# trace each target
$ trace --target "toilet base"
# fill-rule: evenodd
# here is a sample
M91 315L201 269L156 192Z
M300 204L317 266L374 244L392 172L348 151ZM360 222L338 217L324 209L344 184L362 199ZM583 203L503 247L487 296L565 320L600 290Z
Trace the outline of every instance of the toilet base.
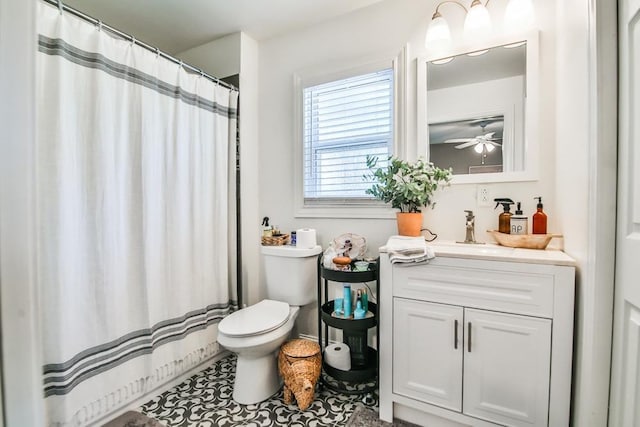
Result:
M233 399L240 404L253 404L261 402L267 399L278 391L282 385L282 381L279 376L277 369L277 352L260 357L254 358L238 356L236 364L236 373L233 394Z

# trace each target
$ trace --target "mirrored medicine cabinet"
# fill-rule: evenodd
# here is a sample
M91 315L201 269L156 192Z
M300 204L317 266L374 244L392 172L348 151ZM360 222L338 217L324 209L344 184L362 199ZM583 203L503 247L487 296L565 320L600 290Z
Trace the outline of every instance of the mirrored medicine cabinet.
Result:
M519 37L501 38L487 44L453 50L446 55L418 57L417 70L417 135L420 149L435 166L454 169L453 183L477 183L537 180L538 147L537 143L539 74L538 45L538 32L533 32Z

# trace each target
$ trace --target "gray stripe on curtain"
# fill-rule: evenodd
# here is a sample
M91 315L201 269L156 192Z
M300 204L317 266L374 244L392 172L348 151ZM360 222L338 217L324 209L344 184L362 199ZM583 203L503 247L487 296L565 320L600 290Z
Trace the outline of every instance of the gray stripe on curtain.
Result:
M68 393L78 384L87 379L110 369L140 355L152 353L154 349L165 343L179 340L191 333L205 328L211 324L218 322L232 311L237 309L237 301L229 301L229 304L218 304L210 305L206 309L193 311L181 317L162 321L150 328L133 332L110 342L82 351L64 363L48 364L43 367L44 381L45 386L44 391L45 397L53 395L63 395Z
M38 38L38 50L44 54L60 56L74 63L84 67L95 69L105 72L112 76L140 85L164 95L179 99L186 103L229 118L234 119L237 115L237 110L223 106L186 91L181 88L162 81L148 74L123 64L113 61L98 53L88 52L73 46L60 39L53 39L40 34Z

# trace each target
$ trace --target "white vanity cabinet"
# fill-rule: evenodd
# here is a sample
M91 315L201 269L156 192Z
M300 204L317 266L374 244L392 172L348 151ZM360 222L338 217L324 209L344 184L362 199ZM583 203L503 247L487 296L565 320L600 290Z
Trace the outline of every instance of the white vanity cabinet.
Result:
M488 256L460 253L449 254L436 250L437 257L428 264L415 266L391 266L385 253L381 254L381 299L386 310L380 313L380 340L393 343L380 353L380 418L389 421L395 416L428 426L569 426L574 289L574 262L562 252L509 250Z

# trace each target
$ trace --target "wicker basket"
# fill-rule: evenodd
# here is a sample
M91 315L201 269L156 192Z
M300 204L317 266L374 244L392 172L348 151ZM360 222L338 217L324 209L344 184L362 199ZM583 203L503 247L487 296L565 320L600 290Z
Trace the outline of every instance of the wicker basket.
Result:
M269 236L267 237L263 236L261 241L263 246L278 246L287 244L289 240L289 234L279 234L281 235L277 235Z
M280 350L278 358L278 365L280 374L284 380L284 401L287 405L293 403L293 397L296 400L300 410L306 410L314 399L315 387L320 375L322 364L321 352L318 343L312 341L301 339L294 339L283 344Z

